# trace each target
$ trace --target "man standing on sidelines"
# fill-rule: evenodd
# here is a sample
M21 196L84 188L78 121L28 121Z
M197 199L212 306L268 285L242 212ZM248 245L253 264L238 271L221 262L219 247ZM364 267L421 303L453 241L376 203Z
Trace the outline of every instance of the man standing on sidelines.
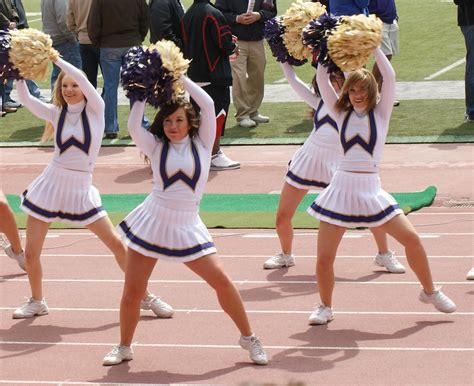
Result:
M258 111L262 103L264 95L264 77L266 62L264 43L264 26L266 21L276 16L277 12L276 0L215 0L216 7L221 10L232 30L232 34L236 36L239 47L239 54L235 60L231 62L233 83L232 81L232 89L233 103L236 110L235 116L239 126L246 128L253 127L260 123L268 123L270 118L262 115Z
M93 0L87 23L88 34L93 45L100 48L100 62L104 83L105 123L105 139L117 139L119 130L118 117L118 89L120 77L120 69L126 53L130 47L141 45L148 32L149 22L148 6L146 0ZM146 119L143 123L144 127L150 126Z
M474 122L474 0L454 0L454 2L458 8L458 24L464 36L467 53L466 56L465 81L466 120L470 122Z
M183 45L181 34L181 21L184 15L185 11L184 7L180 0L150 0L149 4L150 20L150 43L154 44L161 39L169 40L176 44L182 51Z

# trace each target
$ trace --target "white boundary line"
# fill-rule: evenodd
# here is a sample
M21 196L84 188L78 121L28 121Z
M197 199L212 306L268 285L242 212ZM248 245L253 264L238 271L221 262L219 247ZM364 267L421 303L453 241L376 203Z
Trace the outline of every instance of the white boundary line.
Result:
M237 285L281 284L309 284L313 285L317 282L305 280L300 281L290 280L286 281L272 280L233 280L232 282ZM43 279L43 283L113 283L124 283L124 279ZM336 284L371 285L420 285L419 281L369 281L365 282L353 281L340 281L336 280ZM149 280L150 283L173 284L208 284L203 280ZM474 285L473 281L464 280L466 281L436 281L435 284L450 285ZM28 279L11 278L13 279L3 279L2 282L11 282L28 283Z
M470 347L460 347L456 348L450 347L381 347L355 346L265 346L265 349L278 350L295 350L299 351L320 350L339 350L362 351L413 351L446 352L473 352L474 348ZM0 345L33 345L56 346L93 346L98 347L107 346L113 346L117 343L80 342L33 342L11 341L0 341ZM133 343L133 347L158 348L197 348L206 349L210 348L215 349L241 349L241 347L236 345L216 345L194 344L155 344Z
M405 312L361 311L335 311L339 315L370 315L383 316L387 315L392 316L432 316L447 317L447 314L439 312L421 312L409 311ZM120 309L98 308L62 308L49 308L50 311L61 312L111 312L118 313ZM307 315L311 313L311 311L291 310L246 310L247 313L256 314L300 314ZM213 310L197 309L174 309L175 312L187 314L198 313L217 313L222 314L225 312L219 309ZM474 312L456 312L448 315L449 317L456 316L473 316ZM0 307L0 311L12 311L18 308L16 307Z
M466 59L464 58L461 59L455 62L428 76L423 79L426 80L431 80L443 74L460 65L464 63L465 63Z

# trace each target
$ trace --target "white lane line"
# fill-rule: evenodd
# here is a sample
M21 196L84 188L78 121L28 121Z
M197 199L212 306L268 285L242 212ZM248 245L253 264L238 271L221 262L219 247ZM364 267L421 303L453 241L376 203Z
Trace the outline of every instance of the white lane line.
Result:
M266 346L264 348L274 350L299 350L303 351L316 350L342 350L365 351L423 351L438 352L473 352L474 348L470 347L386 347L382 346L378 347L358 346L357 345L351 346ZM133 347L160 348L175 348L228 349L242 349L237 345L219 345L197 344L168 344L150 343L146 344L142 343L132 343ZM26 345L57 346L101 346L114 346L117 342L111 343L87 342L39 342L17 341L0 341L0 345Z
M386 311L388 312L376 311L337 311L336 314L347 315L367 315L386 316L384 315L393 316L406 316L410 315L415 316L434 316L445 317L448 315L441 312L394 312ZM86 308L62 308L49 308L50 311L61 312L111 312L118 313L120 309ZM255 314L298 314L307 315L311 313L311 311L305 310L306 311L296 310L247 310L245 312ZM209 310L193 308L194 309L174 309L175 312L188 314L197 313L224 313L224 311L219 309L213 310ZM456 312L449 315L449 317L456 316L473 316L474 312ZM0 307L0 311L12 311L18 308L16 307Z
M273 280L233 280L233 283L237 285L270 284L309 284L314 285L317 281L300 280L302 281L292 280L283 281ZM76 283L123 283L125 279L43 279L43 283L67 283L71 284ZM336 279L336 284L363 285L420 285L419 281L392 281L388 282L380 281L369 281L365 282L357 281L340 281ZM207 284L207 282L200 280L149 280L150 283L173 284ZM436 281L436 284L449 285L474 285L473 281L464 280L466 281ZM2 279L2 282L11 282L28 283L28 279L10 278L12 279Z
M72 258L81 257L85 257L106 258L115 257L111 254L99 254L95 253L91 254L77 254L73 253L69 254L65 253L55 254L47 254L49 253L41 255L42 258L47 257L74 257ZM219 254L219 257L224 258L268 258L268 254L263 254L259 255L253 254L248 255L242 254L233 255L227 254ZM441 259L445 258L450 259L473 259L474 255L429 255L429 259ZM344 258L345 259L364 259L373 258L375 255L337 255L338 259ZM301 258L308 259L306 258L314 259L316 255L295 255L296 258ZM401 254L397 255L397 256L402 258L406 258L406 256Z
M423 79L425 80L431 80L451 70L460 65L464 64L466 60L467 59L463 58L455 62L428 76Z

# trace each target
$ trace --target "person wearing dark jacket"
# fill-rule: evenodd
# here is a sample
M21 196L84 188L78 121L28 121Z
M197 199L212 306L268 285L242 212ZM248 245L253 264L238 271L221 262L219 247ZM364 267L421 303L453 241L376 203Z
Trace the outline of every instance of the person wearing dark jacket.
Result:
M117 138L119 130L117 110L118 100L118 89L121 65L124 57L129 48L137 45L141 45L148 32L149 22L148 6L146 0L93 0L87 23L87 30L91 41L93 45L100 48L100 61L104 82L105 122L105 138L110 139ZM150 124L144 121L145 128Z
M240 163L230 160L220 149L220 138L224 133L226 119L230 103L230 87L232 83L232 75L229 58L237 49L236 45L233 41L231 31L223 14L208 0L194 0L192 5L185 14L182 21L184 56L191 61L188 71L189 78L198 84L210 95L214 102L217 122L217 133L212 151L211 170L226 170L240 168Z
M454 0L454 2L458 8L458 24L464 36L467 53L466 56L465 83L466 119L470 122L474 122L474 0Z
M18 15L16 11L12 5L11 0L0 0L0 29L16 29L19 20ZM18 110L14 107L8 106L6 103L5 86L0 82L0 95L1 109L0 116L3 117L8 113L12 113Z
M232 68L233 83L232 93L234 106L236 110L235 116L239 125L246 128L253 127L258 123L269 123L269 118L260 114L258 110L263 100L264 92L264 75L266 63L263 34L265 22L276 16L277 12L276 0L257 0L253 1L229 0L216 0L216 7L221 10L231 28L232 32L238 39L239 55L231 64Z
M150 0L149 6L150 20L150 42L153 44L160 40L164 39L172 41L182 50L183 46L181 34L181 20L184 16L185 10L180 0Z

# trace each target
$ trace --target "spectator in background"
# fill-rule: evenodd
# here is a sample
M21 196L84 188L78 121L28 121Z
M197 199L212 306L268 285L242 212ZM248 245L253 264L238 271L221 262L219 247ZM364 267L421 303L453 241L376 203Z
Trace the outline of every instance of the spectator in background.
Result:
M202 87L214 102L217 124L216 135L212 151L210 170L227 170L240 168L240 163L229 159L220 149L220 138L224 133L226 120L230 103L230 86L232 82L232 74L230 66L229 56L238 49L232 39L232 34L224 16L209 0L194 0L193 4L185 14L182 21L183 31L184 54L187 59L192 59L188 71L189 78ZM200 109L194 102L195 109Z
M454 0L454 2L458 8L458 24L464 36L467 53L466 56L465 81L465 86L466 120L470 122L474 122L474 0Z
M129 48L137 45L141 45L147 34L149 26L148 6L146 0L93 0L88 19L87 26L89 37L93 45L100 48L100 61L104 82L105 122L105 138L114 139L118 137L119 128L118 119L118 89L120 77L120 69L125 55ZM145 119L142 126L149 127L149 122Z
M399 54L399 36L398 17L396 7L395 0L370 0L369 9L370 14L373 14L380 18L383 23L382 30L382 36L381 49L389 61L391 61L393 55ZM383 80L382 76L378 68L377 63L374 63L372 72L378 84L379 90L380 92ZM394 102L394 106L398 106L400 101L396 100Z
M233 82L232 87L233 104L236 110L235 116L239 126L246 128L253 127L260 123L268 123L270 118L262 115L258 112L264 97L264 76L266 61L263 35L265 22L276 16L277 12L276 0L257 0L253 1L229 0L215 0L216 7L221 10L231 28L232 34L238 38L239 54L235 60L231 62Z
M150 18L150 42L153 44L162 39L169 40L173 42L183 51L183 44L181 34L181 21L184 16L185 10L183 5L180 0L150 0L149 6Z
M29 28L25 10L23 4L21 0L11 0L13 8L15 9L18 15L18 19L17 28L22 29ZM9 80L5 86L5 96L6 100L5 105L9 107L19 108L23 106L11 98L11 92L13 88L13 80ZM43 101L48 102L47 98L43 97L40 90L38 86L34 81L30 80L25 80L29 91L34 97Z
M0 29L13 29L17 28L18 19L18 15L16 11L12 5L11 0L0 0ZM17 111L16 107L10 107L4 104L6 101L4 84L0 83L1 114L0 115L2 117L8 113L12 113Z
M75 34L79 42L79 46L82 63L82 68L91 84L97 89L97 81L98 71L100 64L100 48L93 46L88 34L87 27L87 22L91 6L93 0L69 0L67 15L67 23L69 30Z
M349 16L353 15L362 14L369 15L368 7L369 3L369 0L329 0L329 5L330 13L334 16Z
M69 31L67 24L67 0L41 0L41 11L42 15L43 31L51 37L53 43L53 47L57 50L63 59L81 70L82 64L80 55L78 42L73 32ZM60 68L53 64L53 68L51 76L51 90L53 90L55 82L60 72Z

